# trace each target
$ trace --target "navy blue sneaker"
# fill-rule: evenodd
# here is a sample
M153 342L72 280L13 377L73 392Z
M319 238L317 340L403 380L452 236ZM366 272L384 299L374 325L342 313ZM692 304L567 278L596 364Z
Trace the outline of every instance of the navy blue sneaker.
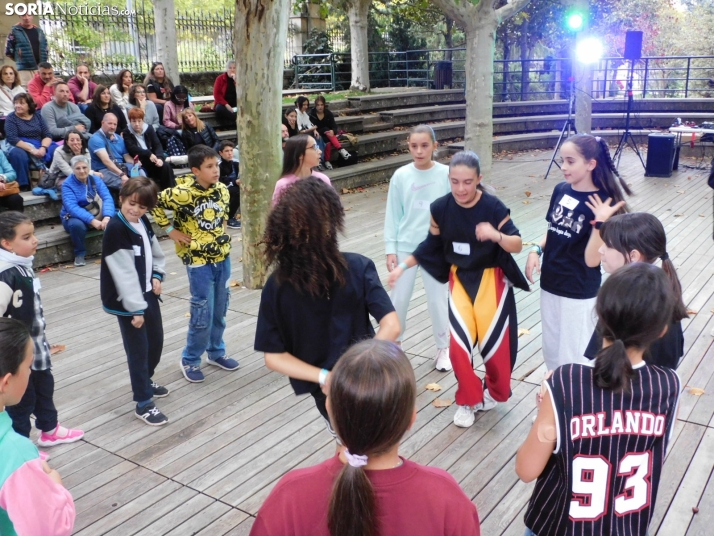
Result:
M234 218L230 218L227 223L227 227L234 229L240 229L241 227L241 221Z
M193 383L199 383L204 381L205 377L201 371L199 366L184 365L182 361L180 361L180 367L183 374L186 380Z
M225 370L231 371L235 370L239 368L239 363L235 360L226 356L215 359L216 360L207 359L207 363L221 368Z

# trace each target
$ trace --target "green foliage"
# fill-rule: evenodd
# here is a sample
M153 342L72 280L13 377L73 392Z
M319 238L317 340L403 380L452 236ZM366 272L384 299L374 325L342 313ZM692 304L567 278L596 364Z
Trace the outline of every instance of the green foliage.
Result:
M308 40L303 43L304 54L329 54L333 52L329 36L327 32L318 30L314 28L309 32Z

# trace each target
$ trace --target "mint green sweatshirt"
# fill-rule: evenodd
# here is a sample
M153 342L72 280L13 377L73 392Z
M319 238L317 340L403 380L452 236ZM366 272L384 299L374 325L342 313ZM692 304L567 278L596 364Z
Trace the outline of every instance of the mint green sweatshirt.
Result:
M431 169L424 171L417 169L413 163L404 166L395 171L390 183L386 208L384 234L386 254L395 254L399 252L412 253L427 236L430 224L430 204L437 199L451 192L448 176L448 166L435 162Z

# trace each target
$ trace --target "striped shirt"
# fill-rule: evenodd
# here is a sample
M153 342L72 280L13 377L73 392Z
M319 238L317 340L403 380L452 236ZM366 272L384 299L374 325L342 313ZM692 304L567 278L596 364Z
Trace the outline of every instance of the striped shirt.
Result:
M643 362L636 366L629 393L615 393L595 386L593 366L572 364L560 367L546 383L553 404L558 434L555 449L544 470L538 479L525 516L525 525L538 535L559 536L645 535L654 507L664 457L675 419L680 383L674 370L647 365Z

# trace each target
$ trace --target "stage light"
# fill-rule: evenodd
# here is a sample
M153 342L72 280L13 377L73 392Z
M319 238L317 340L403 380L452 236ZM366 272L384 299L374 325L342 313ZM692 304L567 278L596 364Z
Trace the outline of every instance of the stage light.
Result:
M603 52L603 47L601 41L593 37L583 39L577 44L576 53L576 57L578 61L584 64L595 64L602 58Z
M568 14L566 19L566 23L568 27L571 31L579 31L583 28L585 19L582 13L576 12Z

